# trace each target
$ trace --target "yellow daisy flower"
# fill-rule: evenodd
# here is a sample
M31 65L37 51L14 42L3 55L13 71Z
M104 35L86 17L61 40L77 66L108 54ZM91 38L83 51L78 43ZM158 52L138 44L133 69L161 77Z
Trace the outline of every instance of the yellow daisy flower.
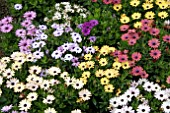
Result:
M94 51L98 51L99 49L99 47L98 46L94 46L92 47L96 50Z
M85 71L82 73L82 77L85 78L89 78L91 73L89 72L91 71Z
M131 6L136 7L140 4L140 1L138 0L131 0L130 3Z
M167 12L165 11L161 11L163 12L159 12L158 15L161 19L164 19L168 17L169 16Z
M80 80L83 81L84 84L88 83L87 82L87 78L81 77Z
M88 69L94 68L94 66L95 62L93 61L87 61L86 64Z
M121 10L122 9L122 5L120 4L114 4L113 9L117 11Z
M145 18L148 19L154 19L155 13L151 11L145 13Z
M157 5L161 5L159 4L165 3L165 0L156 0L155 3Z
M109 47L109 51L111 52L115 52L116 48L114 47Z
M142 24L141 22L135 22L134 25L135 28L141 28Z
M114 78L118 76L119 75L119 71L114 69L108 69L106 70L105 71L105 76L108 78Z
M81 62L78 67L80 67L78 68L82 70L86 69L87 65L86 66L86 62Z
M126 16L121 16L120 21L121 23L125 24L130 22L130 18Z
M104 76L104 71L100 69L95 72L96 77L100 77Z
M105 92L107 92L112 93L114 89L114 88L112 84L109 84L104 86Z
M144 10L147 10L153 8L153 4L149 3L143 3L142 6Z
M100 50L100 54L105 56L106 55L110 52L109 47L110 46L104 45L106 46L102 46L102 48Z
M159 8L162 9L167 9L168 7L168 6L167 2L163 2L162 4L159 4Z
M105 78L101 78L100 81L102 85L105 85L109 83L110 81L108 78L104 77Z
M108 63L106 58L102 58L99 60L99 64L102 66L108 65L106 64Z
M123 69L129 69L130 67L128 60L127 62L124 62L121 64Z
M154 1L152 0L145 0L146 3L152 3Z
M84 57L85 60L91 60L92 56L91 54L85 54Z
M121 63L117 62L114 62L112 65L114 69L115 69L119 70L121 66Z
M135 14L134 12L131 16L133 20L138 19L142 18L141 17L141 13L137 12Z

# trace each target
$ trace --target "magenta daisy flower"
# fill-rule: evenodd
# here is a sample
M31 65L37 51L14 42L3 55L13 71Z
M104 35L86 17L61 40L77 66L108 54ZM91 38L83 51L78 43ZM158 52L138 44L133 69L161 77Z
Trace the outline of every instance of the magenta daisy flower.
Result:
M135 61L139 61L140 60L142 56L141 53L137 52L134 52L131 56L131 58Z
M150 56L154 59L159 59L161 55L161 51L157 49L153 50L151 50L149 54L150 54Z
M132 39L130 39L129 41L128 39L128 44L132 46L136 44L136 40Z
M163 36L163 41L166 42L170 43L170 35L167 35Z
M22 29L18 29L17 31L16 29L15 35L18 37L22 37L22 38L26 36L26 30Z
M13 25L9 24L4 24L6 25L1 26L1 32L5 33L9 33L13 28Z
M131 74L134 76L139 76L143 70L144 69L140 66L136 66L132 68Z
M152 28L150 26L146 25L142 25L141 30L145 32L147 32Z
M37 15L36 12L32 11L28 11L24 13L23 17L29 20L34 20L32 19L36 18Z
M120 31L127 31L129 29L129 25L121 25L120 27Z
M130 67L134 67L135 65L135 61L128 61L130 66Z
M151 28L149 31L150 34L154 36L158 35L160 32L161 31L157 28Z
M112 0L113 4L120 4L121 2L121 0L113 0L113 2Z
M158 48L160 44L160 41L158 39L154 38L148 41L148 45L152 48Z
M125 41L129 40L130 36L128 33L126 33L122 35L121 38L124 42Z
M20 24L24 27L27 27L31 25L32 23L32 21L30 20L25 20Z
M118 55L118 61L120 62L124 62L128 60L128 56L126 55Z

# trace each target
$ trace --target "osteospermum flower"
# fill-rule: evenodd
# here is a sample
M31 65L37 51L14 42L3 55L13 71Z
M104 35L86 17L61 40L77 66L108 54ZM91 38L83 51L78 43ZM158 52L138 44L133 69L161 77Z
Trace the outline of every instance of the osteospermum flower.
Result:
M140 66L136 66L132 68L131 74L134 76L139 76L140 74L143 70L144 69Z
M143 3L142 6L144 10L147 10L153 8L153 4L149 3Z
M157 49L153 50L151 50L149 54L150 54L150 56L154 59L159 59L161 55L161 51Z
M150 34L154 36L158 35L160 32L161 31L157 28L151 28L149 31Z
M44 113L57 113L57 111L53 108L48 107L45 111L44 109Z
M138 0L131 0L130 3L131 6L136 7L140 4L140 1Z
M32 19L36 18L37 15L36 12L32 11L28 11L24 13L23 17L29 20L34 20Z
M25 100L22 100L19 102L19 106L20 110L28 111L31 107L31 105L32 105L30 101L26 99L23 99Z
M108 4L112 3L112 0L102 0L104 4Z
M148 41L148 45L152 48L158 48L160 44L160 41L158 39L154 38Z
M162 11L158 13L158 16L162 19L164 19L168 17L168 13L166 11Z
M76 110L72 110L71 113L82 113L80 109L74 109Z
M131 16L133 20L140 19L141 17L141 13L137 12L135 14L134 12Z
M170 111L170 101L168 100L169 101L164 101L161 106L161 107L165 113L169 113Z
M104 86L104 88L105 92L109 92L112 93L114 89L114 86L112 84L108 84Z
M79 97L83 99L85 101L90 99L90 95L91 97L92 95L90 91L86 89L82 89L79 93Z
M22 4L15 4L14 6L15 10L21 10L22 8Z
M151 110L149 105L140 104L137 109L137 113L149 113L150 111Z
M151 11L145 13L145 18L150 19L154 19L155 13Z
M114 4L113 9L117 11L121 10L122 8L122 4Z
M129 29L129 25L125 24L120 26L120 31L127 31Z
M140 60L142 56L141 53L137 52L134 52L131 56L134 61L139 61Z
M1 27L0 31L4 33L8 33L13 29L13 25L9 24L6 24L2 26Z
M163 41L166 42L170 43L170 35L167 35L163 36Z
M9 112L12 108L13 107L12 104L8 106L3 106L1 109L2 112Z
M124 62L128 60L128 56L126 55L119 55L118 58L119 63L120 62Z

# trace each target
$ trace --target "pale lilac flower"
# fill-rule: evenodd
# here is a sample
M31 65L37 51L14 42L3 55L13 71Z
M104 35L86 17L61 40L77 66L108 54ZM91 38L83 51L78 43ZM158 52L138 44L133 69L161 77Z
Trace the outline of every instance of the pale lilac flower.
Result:
M53 34L56 38L57 37L62 35L64 31L62 30L58 31L60 30L57 30L53 32Z
M64 60L72 61L71 60L73 59L73 55L71 54L66 54L64 58Z
M52 28L57 29L59 26L59 24L53 23L51 26Z
M13 28L13 25L9 24L4 24L6 25L1 26L1 32L5 33L9 33Z
M32 21L30 20L25 20L20 24L24 27L27 27L31 25L32 23Z
M59 50L62 54L66 52L66 50L61 46L60 46L56 49Z
M18 113L18 111L13 111L10 113Z
M77 27L80 29L82 29L83 24L79 24Z
M66 33L71 32L74 30L69 26L67 27L65 27L65 31Z
M95 53L95 49L91 46L92 47L86 47L85 50L86 53Z
M46 30L47 28L47 26L45 25L39 25L38 28L42 30Z
M95 42L96 41L96 37L94 36L90 36L89 38L90 42Z
M21 39L18 45L19 47L28 48L31 46L32 42L32 41L33 40L29 39L23 38L25 39Z
M23 39L26 35L26 30L22 29L17 29L15 33L15 35L18 37L22 37Z
M53 51L52 55L51 53L52 58L58 59L59 58L63 55L62 54L60 50L57 50Z
M4 112L9 112L9 110L11 110L13 106L12 107L12 103L11 105L2 107L1 111Z
M29 20L34 20L32 19L36 18L37 15L36 12L32 11L28 11L24 13L23 17Z
M8 24L12 22L13 18L9 16L5 17L0 21L3 22L4 24Z
M35 51L33 54L33 55L36 59L40 59L44 56L44 52L39 51Z
M47 40L48 37L49 36L43 33L40 35L42 41L43 40Z
M42 70L40 74L41 77L43 77L47 76L48 72L47 73L47 69L42 69Z
M82 51L82 49L78 46L76 47L75 47L73 51L77 53L81 53Z

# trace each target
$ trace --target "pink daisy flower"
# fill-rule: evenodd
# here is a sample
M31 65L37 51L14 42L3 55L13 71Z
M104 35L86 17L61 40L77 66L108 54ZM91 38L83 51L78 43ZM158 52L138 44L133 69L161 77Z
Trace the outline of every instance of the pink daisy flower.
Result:
M134 67L135 65L135 61L128 61L130 66L130 67Z
M131 58L135 61L139 61L140 60L142 56L141 53L137 52L134 52L131 56Z
M134 76L139 76L140 74L143 70L144 69L140 66L136 66L132 68L131 74Z
M104 4L108 4L112 3L112 0L102 0Z
M129 29L128 32L128 34L132 35L132 34L136 33L136 30L134 29Z
M9 24L4 24L6 25L1 26L1 32L5 33L9 33L13 28L13 25Z
M27 27L31 25L32 23L32 21L30 20L25 20L20 24L24 27Z
M113 4L120 4L121 2L121 0L113 0Z
M158 39L154 38L148 41L148 45L152 48L158 48L160 44L160 41Z
M26 30L22 29L18 29L17 31L16 29L15 35L18 37L22 37L22 38L26 36Z
M120 27L120 31L127 31L129 29L129 25L121 25Z
M149 54L150 54L150 56L154 59L159 59L161 55L161 51L157 49L153 50L151 50Z
M144 78L148 78L149 74L146 73L146 71L142 71L140 74L141 77Z
M170 43L170 35L167 35L163 36L163 41L166 42Z
M138 40L140 38L138 34L139 33L135 33L131 35L130 38L134 40Z
M167 83L170 84L170 76L168 76L166 80Z
M141 30L145 32L147 32L152 28L150 26L146 25L142 25Z
M122 54L126 54L130 51L128 50L125 49L125 51L124 49Z
M158 35L160 32L161 31L157 28L151 28L149 31L150 34L154 36Z
M128 39L128 44L132 46L136 44L136 40L132 39L130 39L129 41Z
M5 17L4 17L1 21L6 24L8 24L12 22L13 18L9 16Z
M36 18L37 15L36 12L32 11L28 11L24 13L23 17L29 20L34 20L32 19Z
M128 33L126 33L122 35L121 38L124 42L125 41L129 40L130 36Z
M118 55L118 61L120 62L124 62L128 60L128 56L126 55Z
M144 19L142 20L141 21L142 25L148 25L149 24L149 20L148 19Z
M120 50L116 50L111 54L115 57L119 57L117 56L121 55L121 51Z

